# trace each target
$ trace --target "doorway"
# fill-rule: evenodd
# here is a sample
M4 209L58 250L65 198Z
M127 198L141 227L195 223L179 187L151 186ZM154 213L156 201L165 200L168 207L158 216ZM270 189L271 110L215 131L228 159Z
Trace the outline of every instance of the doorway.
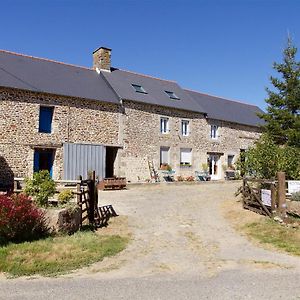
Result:
M116 147L111 147L107 146L106 149L106 158L105 173L105 177L107 178L114 177L114 167L115 161L117 154L118 148Z
M220 167L220 155L216 154L209 154L208 158L209 174L211 178L211 180L216 180L220 179L221 172Z
M55 149L35 149L34 152L34 172L38 172L42 170L48 170L49 173L52 178L53 172L53 165Z

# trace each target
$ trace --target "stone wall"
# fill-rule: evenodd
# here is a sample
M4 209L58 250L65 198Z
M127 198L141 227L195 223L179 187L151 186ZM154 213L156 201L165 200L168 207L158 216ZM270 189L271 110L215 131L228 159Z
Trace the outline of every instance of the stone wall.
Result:
M115 174L119 176L126 176L130 182L143 182L150 179L148 160L153 161L157 170L160 166L160 147L170 147L170 164L175 171L177 175L189 176L202 169L202 164L207 162L208 152L220 153L220 166L227 164L227 155L234 155L236 159L242 149L247 149L260 135L258 128L214 120L206 119L203 114L130 101L123 101L123 107L114 104L91 100L18 90L0 88L0 183L7 181L13 176L18 177L30 176L33 172L34 148L55 148L55 156L53 170L53 179L61 179L63 174L63 153L62 142L114 145L123 145L123 149L118 151L115 167ZM38 132L39 122L39 109L41 105L54 106L54 111L51 134ZM192 166L180 166L180 148L192 148ZM160 134L160 117L168 117L170 133L166 134ZM190 133L187 137L181 135L181 123L182 119L190 121ZM219 125L218 139L213 141L210 137L210 124Z
M207 163L208 152L220 153L220 167L227 163L227 155L235 155L235 160L240 153L240 149L247 149L260 135L258 128L214 120L207 120L203 114L186 111L130 101L123 101L125 110L124 121L124 149L119 154L120 175L126 176L129 181L133 182L149 180L150 176L148 165L148 160L153 160L156 169L160 168L160 147L170 147L170 164L175 171L177 175L189 176L195 174L195 171L200 171L203 163ZM192 167L180 166L180 148L192 148ZM169 134L160 134L160 117L169 117ZM181 131L181 120L190 120L190 132L189 136L182 136ZM219 136L217 140L210 139L210 125L215 124L219 126ZM222 170L221 178L224 175Z
M8 178L8 174L14 173L14 177L19 177L30 176L33 171L33 158L34 148L40 147L49 148L55 148L55 156L53 168L53 175L54 179L61 179L63 166L62 161L63 157L62 142L86 143L90 143L112 145L119 145L119 117L120 107L117 105L93 100L88 100L77 98L52 95L14 89L10 89L0 88L0 161L3 166L0 166L0 183L5 183ZM41 105L50 106L54 106L54 112L51 133L39 133L39 109Z

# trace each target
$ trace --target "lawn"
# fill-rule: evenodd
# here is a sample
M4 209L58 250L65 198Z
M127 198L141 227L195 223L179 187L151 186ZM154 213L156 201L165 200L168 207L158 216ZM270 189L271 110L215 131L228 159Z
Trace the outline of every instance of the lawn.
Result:
M129 239L118 235L98 235L97 233L85 231L87 232L78 232L71 236L62 236L52 237L41 240L16 244L11 243L5 246L0 247L0 272L4 272L10 276L36 275L53 276L66 273L73 270L84 267L96 262L100 261L105 257L114 255L125 249Z
M283 226L274 221L267 218L260 219L261 220L244 225L242 228L249 236L257 240L261 243L271 245L278 249L283 250L291 254L295 255L300 256L300 229L291 227Z

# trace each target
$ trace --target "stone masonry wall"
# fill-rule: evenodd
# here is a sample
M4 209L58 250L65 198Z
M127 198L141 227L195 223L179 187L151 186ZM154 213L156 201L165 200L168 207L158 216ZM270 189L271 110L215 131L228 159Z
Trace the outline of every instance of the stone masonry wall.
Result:
M61 179L63 166L62 161L63 157L62 142L87 143L115 145L120 144L119 137L119 116L120 108L118 105L92 100L88 100L77 98L52 95L14 89L10 89L0 88L0 164L1 162L0 182L4 183L13 173L15 177L19 177L30 176L33 171L33 158L34 148L45 145L50 148L55 147L54 169L53 174L54 179ZM44 106L54 106L54 112L52 126L52 133L42 133L38 132L39 124L39 111L40 105Z
M189 176L202 169L201 165L207 162L208 152L214 152L222 154L221 157L220 166L227 163L227 155L235 155L235 160L240 153L240 149L247 149L260 135L258 128L214 120L207 120L203 114L190 112L186 111L130 101L123 101L125 109L124 121L124 148L120 155L120 175L124 175L130 182L142 182L150 179L150 175L148 165L148 159L153 160L156 169L160 168L160 147L170 147L169 153L171 167L175 170L177 175ZM192 167L180 166L180 148L192 148ZM169 134L160 134L160 117L169 117ZM190 120L190 135L185 137L181 135L181 120ZM219 137L216 141L210 138L210 124L215 124L219 126L218 133Z
M125 176L130 182L143 182L150 179L148 160L153 160L157 170L160 166L160 147L170 147L170 164L176 172L176 176L181 175L185 176L194 175L194 171L201 171L203 163L207 163L208 152L220 153L220 165L226 165L228 155L234 155L236 159L241 149L247 149L261 135L258 128L215 120L207 120L203 114L130 101L123 101L123 107L113 104L91 100L45 94L19 90L0 88L0 184L14 177L30 176L33 171L33 165L34 147L56 148L53 169L53 179L61 179L63 174L63 142L88 143L125 146L118 153L115 166L116 175ZM38 132L39 122L39 105L54 106L54 111L51 134ZM192 148L192 167L180 166L180 148ZM160 117L168 117L170 133L166 134L160 134ZM190 120L190 134L186 137L181 135L181 120ZM210 137L210 124L219 125L218 139L213 141Z

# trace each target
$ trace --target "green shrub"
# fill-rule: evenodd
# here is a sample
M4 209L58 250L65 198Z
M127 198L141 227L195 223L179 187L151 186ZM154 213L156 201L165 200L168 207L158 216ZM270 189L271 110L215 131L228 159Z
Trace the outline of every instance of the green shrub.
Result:
M34 200L38 206L47 206L48 202L48 198L54 195L55 191L55 182L50 176L49 172L47 170L43 170L33 174L33 178L32 179L26 178L25 181L26 186L25 187L24 191L26 195L32 196Z
M60 204L64 205L69 203L73 198L73 192L70 190L64 190L60 192L58 196L59 204Z
M291 196L291 200L294 201L300 201L300 192L295 192L297 193L292 193Z
M36 207L30 198L22 194L17 195L8 196L4 195L0 195L0 244L4 244L10 242L16 242L29 241L43 237L47 235L49 230L46 220L44 212Z
M242 153L237 163L237 166L240 171L246 175L254 176L258 178L266 179L270 179L275 177L278 171L282 171L286 173L286 179L300 179L300 149L296 147L286 146L282 146L276 145L274 141L268 136L265 133L255 144L255 145L246 152Z

